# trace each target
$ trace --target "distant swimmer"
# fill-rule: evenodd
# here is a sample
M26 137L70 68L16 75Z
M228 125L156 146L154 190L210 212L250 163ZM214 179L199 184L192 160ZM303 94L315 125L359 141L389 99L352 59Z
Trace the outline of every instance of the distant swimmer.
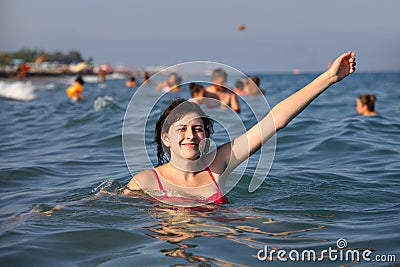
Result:
M259 89L260 80L258 76L252 76L249 78L243 77L236 81L234 90L233 90L236 94L240 96L265 94L263 90Z
M377 113L375 111L375 103L376 99L375 95L364 94L359 96L356 101L356 106L357 112L361 115L366 116L377 115Z
M129 88L134 87L138 86L137 85L136 79L134 75L131 75L128 81L126 81L125 86Z
M248 85L248 89L247 93L250 95L255 95L264 94L265 92L259 88L260 84L260 80L258 76L252 76L248 79L250 80Z
M84 81L83 80L81 76L78 76L70 87L66 89L66 93L68 97L76 101L80 101L84 100L84 98L82 94Z
M229 107L236 112L240 113L240 105L237 98L236 94L227 88L226 89L227 81L227 73L222 69L218 68L213 71L212 76L212 85L206 88L205 89L205 97L213 98L219 101Z
M204 86L203 86L199 84L194 83L190 83L189 86L190 92L193 100L194 99L199 98L203 98L204 96L205 90Z
M24 65L19 66L17 70L17 73L16 78L19 79L25 80L26 79L26 75L27 73L30 69L30 67L26 64L22 64Z
M157 85L157 90L164 92L175 92L180 90L180 84L182 83L182 79L177 73L173 72L168 76L168 77L167 81L161 82L161 83Z
M240 79L235 82L235 86L233 90L233 92L240 96L242 96L246 95L245 88L245 83L248 82L243 80L246 78L242 78Z
M104 83L106 80L106 73L103 69L99 69L98 74L99 81L100 83Z
M146 82L149 83L151 82L150 78L150 74L146 71L144 71L143 76L143 81L141 82L146 83Z
M190 91L192 97L189 101L197 104L198 105L204 105L208 108L219 108L221 107L220 103L212 98L210 98L206 96L205 87L199 84L194 83L190 83L189 85Z

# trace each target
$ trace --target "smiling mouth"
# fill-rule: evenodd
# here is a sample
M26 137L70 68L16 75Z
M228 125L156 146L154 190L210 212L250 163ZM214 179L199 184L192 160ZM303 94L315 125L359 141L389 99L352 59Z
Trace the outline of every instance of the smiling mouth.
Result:
M198 147L198 144L193 143L190 143L186 144L182 144L182 146L189 148L194 148Z

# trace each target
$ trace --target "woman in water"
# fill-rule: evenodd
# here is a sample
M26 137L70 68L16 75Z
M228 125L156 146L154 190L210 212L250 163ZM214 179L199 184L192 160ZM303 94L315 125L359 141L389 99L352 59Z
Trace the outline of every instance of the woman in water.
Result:
M151 193L156 199L174 202L174 198L178 201L185 199L201 199L207 202L222 203L228 202L223 193L225 182L232 170L254 153L278 131L283 128L318 96L334 83L338 82L355 71L355 53L350 51L343 54L336 59L329 69L320 75L310 83L275 106L267 115L248 131L231 141L220 146L213 152L207 154L208 139L213 132L212 121L195 103L181 99L174 101L161 115L156 125L156 134L155 139L157 143L158 166L153 169L144 170L135 175L127 185L124 191L125 195L134 190L144 190ZM178 192L182 197L176 197L174 192Z

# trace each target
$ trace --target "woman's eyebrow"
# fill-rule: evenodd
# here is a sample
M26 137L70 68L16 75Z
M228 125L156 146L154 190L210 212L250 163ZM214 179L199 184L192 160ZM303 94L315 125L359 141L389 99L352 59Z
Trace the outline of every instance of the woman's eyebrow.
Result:
M185 124L180 124L176 125L176 127L186 127L189 125ZM195 125L191 125L191 127L199 127L197 126L203 127L203 125L201 124L193 124Z

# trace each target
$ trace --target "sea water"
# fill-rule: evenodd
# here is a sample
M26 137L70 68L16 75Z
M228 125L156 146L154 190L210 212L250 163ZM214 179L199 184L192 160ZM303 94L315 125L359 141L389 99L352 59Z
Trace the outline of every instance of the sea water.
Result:
M85 102L73 102L66 97L65 91L74 77L52 78L19 82L8 80L0 81L0 224L0 266L267 266L288 264L294 266L398 266L400 259L400 78L400 73L355 73L324 93L277 135L275 156L269 170L264 162L258 162L257 153L251 157L239 182L227 196L231 204L197 209L181 209L158 202L143 194L121 195L119 191L149 160L139 154L131 171L127 168L122 147L122 130L126 109L137 88L126 88L124 84L128 77L117 76L100 85L94 77L88 77L84 89ZM256 122L245 102L257 109L265 98L272 107L311 80L318 74L258 74L265 96L243 97L240 118L247 128ZM365 93L377 95L377 116L363 117L356 114L355 103L357 96ZM255 192L249 193L248 189L250 181L257 168L269 172L267 178ZM369 259L340 259L339 253L350 252L371 252ZM143 104L152 105L150 96L161 95L155 88L158 81L145 85L150 97L143 97ZM296 259L296 250L299 255L305 251L316 251L316 261ZM189 97L188 88L183 86L181 92L169 94L171 99L178 97ZM228 140L217 129L213 138L218 145ZM384 257L392 262L378 262L376 256ZM134 128L130 129L140 135L145 129ZM148 124L154 126L156 120L150 117ZM144 114L137 113L137 120L142 119ZM329 249L338 251L326 255ZM154 160L154 152L148 155ZM398 262L393 262L393 254Z

